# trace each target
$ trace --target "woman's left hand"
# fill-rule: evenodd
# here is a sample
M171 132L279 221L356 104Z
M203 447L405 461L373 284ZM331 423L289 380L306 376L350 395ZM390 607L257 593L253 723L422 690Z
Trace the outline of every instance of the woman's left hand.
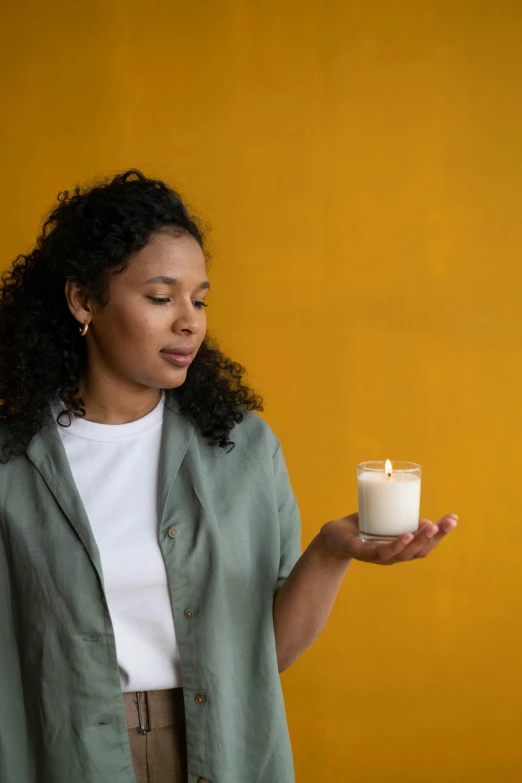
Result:
M418 531L414 534L405 534L393 541L377 542L365 542L359 538L358 514L354 513L344 518L333 520L324 525L321 531L325 545L332 554L340 559L351 558L380 565L389 565L426 557L457 525L458 516L454 514L448 514L444 516L435 524L425 519L420 519Z

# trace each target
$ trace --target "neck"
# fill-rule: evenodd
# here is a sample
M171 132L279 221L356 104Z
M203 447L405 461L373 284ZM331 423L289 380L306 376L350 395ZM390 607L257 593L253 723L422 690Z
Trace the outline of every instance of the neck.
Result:
M105 379L86 378L80 385L80 396L83 400L86 412L85 419L96 423L113 425L129 423L137 420L148 414L158 405L162 393L161 389L142 387L138 389L130 389L114 382L110 383Z

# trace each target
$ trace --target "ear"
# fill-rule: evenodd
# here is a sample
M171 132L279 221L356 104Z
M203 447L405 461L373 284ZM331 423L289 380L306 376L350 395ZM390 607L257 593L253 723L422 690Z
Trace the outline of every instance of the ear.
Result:
M90 323L92 319L92 312L90 302L90 298L81 284L77 280L71 279L67 279L65 286L65 294L70 312L77 321L82 325L87 322Z

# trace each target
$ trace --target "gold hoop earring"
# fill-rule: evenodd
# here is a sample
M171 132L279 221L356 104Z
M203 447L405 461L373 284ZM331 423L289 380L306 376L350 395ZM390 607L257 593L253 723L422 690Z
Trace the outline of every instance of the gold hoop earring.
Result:
M81 336L84 337L86 334L89 327L89 323L87 321L83 326L79 327L79 331Z

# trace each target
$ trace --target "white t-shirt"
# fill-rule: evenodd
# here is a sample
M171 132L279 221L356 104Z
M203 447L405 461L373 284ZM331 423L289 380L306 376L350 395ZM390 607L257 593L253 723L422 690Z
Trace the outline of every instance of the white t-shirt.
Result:
M164 395L156 408L139 420L119 425L100 424L74 417L70 427L58 426L74 479L88 517L100 553L107 600L114 629L121 684L123 692L167 689L181 686L181 673L166 572L158 540L158 481L164 402ZM52 406L55 419L65 406L55 401Z

